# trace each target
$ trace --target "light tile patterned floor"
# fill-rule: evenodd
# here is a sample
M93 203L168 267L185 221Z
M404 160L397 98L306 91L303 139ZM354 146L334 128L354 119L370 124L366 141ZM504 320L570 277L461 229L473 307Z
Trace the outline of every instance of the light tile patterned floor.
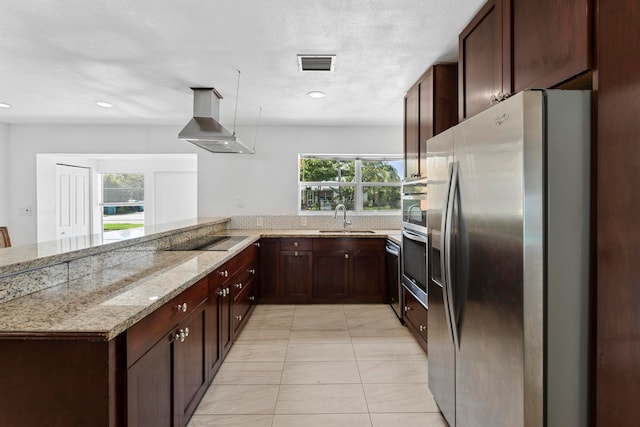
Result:
M250 427L447 427L427 387L427 357L407 329L401 325L388 305L258 305L225 361L187 427L245 426Z

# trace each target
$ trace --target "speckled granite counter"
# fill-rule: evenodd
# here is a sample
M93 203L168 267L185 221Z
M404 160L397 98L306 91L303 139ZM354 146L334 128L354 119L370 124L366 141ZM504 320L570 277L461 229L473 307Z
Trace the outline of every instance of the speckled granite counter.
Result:
M389 237L399 243L400 235L399 230L377 230L373 233L344 233L338 230L334 233L322 233L318 230L226 230L228 234L248 236L230 251L198 251L170 252L159 250L143 252L134 260L95 271L89 274L0 304L0 336L83 336L106 340L110 340L208 274L261 237L285 237L334 238L338 237L377 238Z

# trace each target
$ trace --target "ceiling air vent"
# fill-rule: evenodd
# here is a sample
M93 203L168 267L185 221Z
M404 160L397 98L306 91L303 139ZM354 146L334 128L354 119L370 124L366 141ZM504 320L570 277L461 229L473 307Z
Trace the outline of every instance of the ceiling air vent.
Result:
M299 71L303 72L312 71L326 71L333 72L335 65L335 55L298 55L298 65Z

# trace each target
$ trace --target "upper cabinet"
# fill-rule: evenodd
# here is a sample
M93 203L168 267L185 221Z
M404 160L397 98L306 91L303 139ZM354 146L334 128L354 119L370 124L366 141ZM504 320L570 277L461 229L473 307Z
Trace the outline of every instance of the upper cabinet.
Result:
M592 0L540 0L533 2L529 0L512 0L512 37L513 49L512 60L514 93L529 88L550 88L563 83L572 78L592 69L593 65L592 47L593 43L593 11Z
M555 87L590 88L591 79L576 79L589 73L593 66L593 0L567 0L560 2L556 0L489 0L461 33L459 37L459 121L472 116L513 93L532 88L546 89Z
M457 123L457 63L448 63L446 64L437 64L428 69L407 93L404 100L405 104L405 177L415 177L426 176L426 140L449 128Z
M461 121L489 107L496 100L511 92L510 47L510 0L489 0L462 32L459 37L459 85L458 89L459 101L459 120Z

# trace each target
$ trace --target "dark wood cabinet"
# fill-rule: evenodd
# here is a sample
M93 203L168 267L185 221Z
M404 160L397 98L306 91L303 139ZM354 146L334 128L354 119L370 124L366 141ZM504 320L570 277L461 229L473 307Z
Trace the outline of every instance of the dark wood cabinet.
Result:
M574 77L592 69L593 63L593 32L592 25L594 13L592 0L567 0L563 1L547 0L530 1L526 0L512 0L512 64L514 93L529 88L548 88L556 86Z
M492 97L500 98L504 94L512 93L511 70L511 45L510 0L489 0L462 32L459 37L459 85L458 89L459 105L459 122L476 114L492 105Z
M404 312L404 316L405 324L416 338L418 342L427 353L427 325L428 313L426 308L421 304L418 301L410 292L403 288Z
M420 146L419 123L419 86L417 83L409 89L404 99L404 142L405 164L405 177L416 177L420 176L419 161L420 155L419 144Z
M184 427L195 410L209 383L208 368L205 355L206 333L206 302L203 302L197 309L176 328L173 345L174 349L173 355L174 361L174 425ZM142 425L156 425L154 424L138 424Z
M172 383L173 379L172 358L172 335L169 334L158 342L142 357L133 364L126 372L127 404L127 426L150 426L171 427L173 423L173 392Z
M593 321L595 343L592 356L595 375L593 379L595 416L593 426L635 426L640 418L640 408L637 397L640 393L640 285L638 260L640 256L640 228L637 223L640 204L637 187L640 182L640 122L637 117L640 110L640 98L637 91L640 86L640 61L637 54L640 50L640 3L636 0L623 0L615 2L598 1L597 58L597 92L593 94L597 104L595 114L597 186L594 191L595 217L593 246L595 259L592 307L596 314Z
M280 250L278 264L279 262L281 295L294 298L309 298L312 294L312 252L308 250Z
M260 240L259 262L260 268L260 281L257 294L258 293L259 300L271 298L278 296L278 289L277 285L278 281L279 247L280 239L274 238L264 238Z
M382 303L385 297L384 284L385 276L384 253L384 239L334 238L336 239L313 239L313 294L314 298L324 302L339 301Z
M407 93L405 97L405 177L411 177L426 176L426 140L449 128L457 123L457 63L444 63L432 66L424 73L418 81Z

